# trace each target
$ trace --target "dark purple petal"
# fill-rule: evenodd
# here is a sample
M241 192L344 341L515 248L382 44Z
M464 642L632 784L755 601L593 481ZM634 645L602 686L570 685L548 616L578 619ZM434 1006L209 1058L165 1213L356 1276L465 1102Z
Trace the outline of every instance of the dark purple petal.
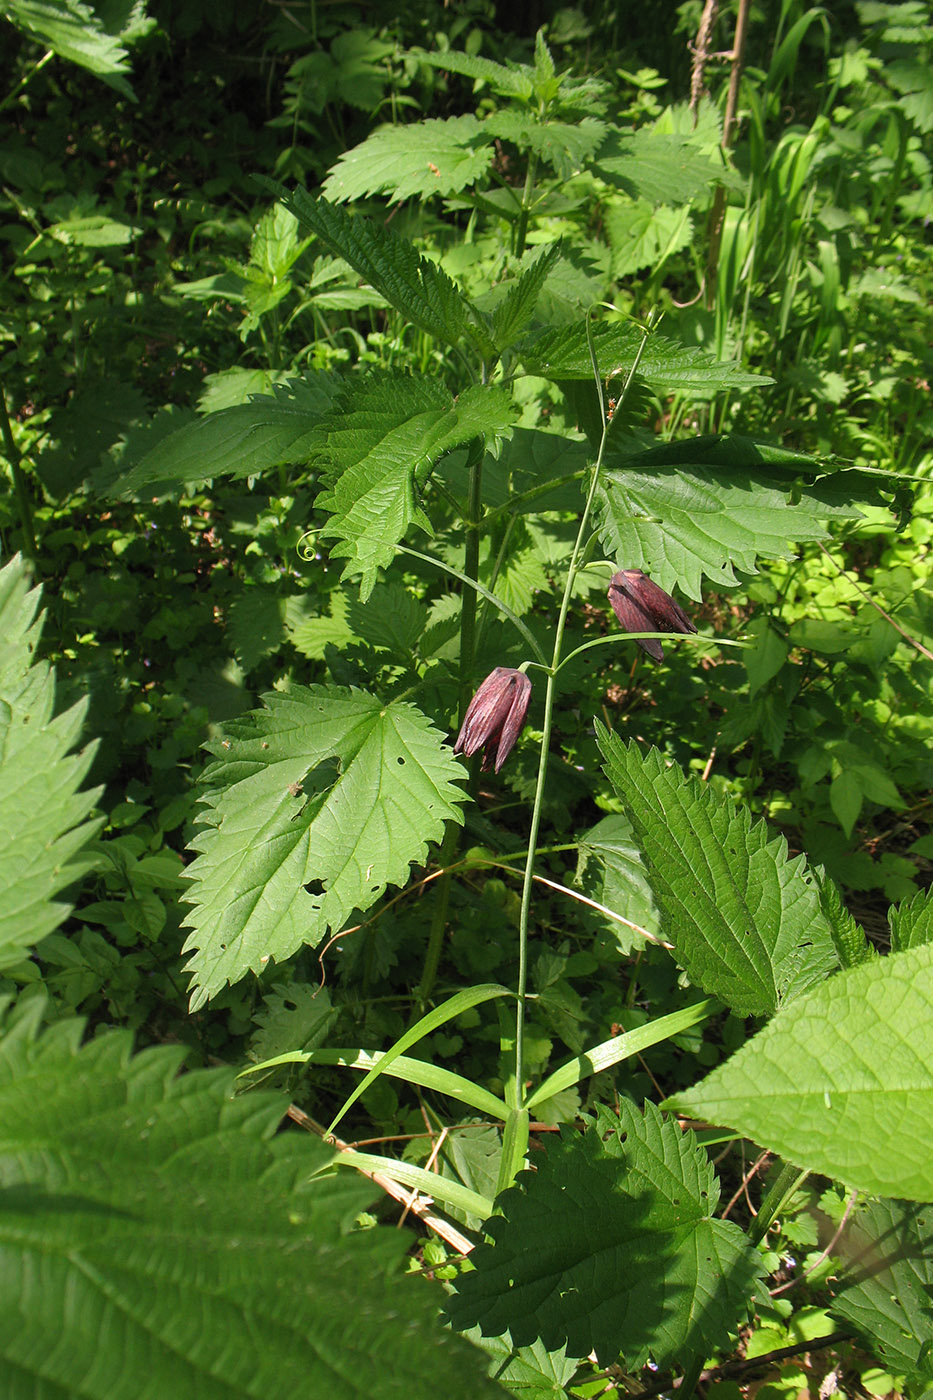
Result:
M462 752L469 758L484 749L484 769L492 767L498 772L515 743L525 720L531 693L531 683L523 673L512 668L497 667L482 683L470 703L454 747L454 752Z
M639 569L627 569L613 574L608 592L609 601L622 628L628 632L646 632L695 633L698 629L670 595ZM656 660L663 660L663 649L660 641L654 638L636 638L639 645Z

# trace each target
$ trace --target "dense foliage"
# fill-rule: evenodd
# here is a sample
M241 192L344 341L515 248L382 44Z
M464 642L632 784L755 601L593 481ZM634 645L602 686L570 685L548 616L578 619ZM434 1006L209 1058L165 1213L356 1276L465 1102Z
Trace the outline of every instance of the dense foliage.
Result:
M4 1395L28 1397L548 1396L708 1391L923 1396L933 1385L933 982L931 271L933 24L922 0L842 6L594 7L342 6L9 0L6 6L0 537L0 1119Z

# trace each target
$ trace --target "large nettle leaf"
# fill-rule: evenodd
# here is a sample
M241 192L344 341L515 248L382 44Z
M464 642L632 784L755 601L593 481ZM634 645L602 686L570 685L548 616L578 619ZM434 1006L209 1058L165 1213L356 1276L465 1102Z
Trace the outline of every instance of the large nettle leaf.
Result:
M342 207L314 197L299 186L292 195L278 183L265 179L260 182L277 196L305 226L311 229L332 253L344 259L410 321L446 345L457 345L464 340L486 360L496 359L496 349L487 320L441 268L419 254L412 244L371 220L353 217Z
M355 688L298 686L264 696L264 707L227 724L224 738L209 747L218 758L203 773L204 827L190 844L201 853L188 869L191 932L184 949L193 953L187 968L193 976L192 1010L251 969L256 974L305 945L317 946L329 929L340 930L353 912L368 909L390 884L405 883L411 863L424 860L428 842L441 840L445 820L462 821L463 791L453 784L464 772L437 730L414 706L399 702L386 703Z
M234 1097L234 1073L215 1069L177 1077L183 1051L162 1047L134 1056L124 1033L106 1033L80 1048L81 1025L61 1022L36 1040L26 1017L0 1040L0 1177L4 1186L0 1230L0 1365L5 1400L166 1400L288 1400L311 1395L357 1400L377 1394L402 1400L501 1395L480 1352L439 1325L435 1290L400 1273L406 1237L393 1229L355 1230L354 1219L372 1201L372 1188L354 1174L324 1174L335 1153L305 1133L277 1133L287 1102L264 1092Z
M915 1385L918 1396L933 1387L933 1207L880 1199L862 1205L848 1222L840 1238L833 1241L833 1258L844 1262L836 1277L837 1294L831 1306L832 1312L855 1328L873 1356L879 1356L892 1374L903 1374Z
M614 131L601 148L595 163L595 173L608 183L622 190L634 199L644 199L656 205L687 203L703 190L719 182L735 189L742 189L742 179L725 166L721 159L714 159L698 148L692 134L659 131L646 128L630 132Z
M516 1346L528 1346L540 1339L551 1352L565 1345L572 1355L584 1356L594 1349L602 1365L614 1362L621 1353L629 1370L653 1358L661 1367L707 1353L728 1342L729 1333L743 1319L761 1271L757 1256L738 1226L714 1218L720 1192L712 1165L694 1137L648 1103L643 1117L631 1103L622 1099L618 1118L604 1107L582 1137L574 1130L563 1130L560 1141L551 1141L535 1172L524 1171L498 1201L502 1211L483 1226L494 1243L479 1245L470 1256L476 1271L463 1275L447 1308L456 1327L478 1326L489 1337L509 1331Z
M862 500L873 488L847 473L810 485L804 481L818 470L811 457L736 435L714 435L652 449L607 464L596 498L597 523L604 548L629 566L642 567L667 592L676 586L699 601L704 574L716 584L735 585L735 568L754 574L757 558L793 558L791 543L826 538L826 520L859 517L847 493L861 491Z
M601 376L608 379L622 379L634 360L643 338L638 328L630 324L581 321L575 325L548 330L532 337L519 348L525 372L556 380L592 379L593 370L589 347L592 343ZM706 351L674 342L656 334L651 336L639 364L639 375L659 392L667 393L682 390L712 395L723 389L757 386L773 382L770 378L745 371L738 364L718 361Z
M94 862L81 853L103 819L86 820L101 789L79 790L93 758L94 744L78 752L71 751L80 738L86 703L82 702L55 716L55 679L47 663L34 661L43 619L36 618L42 589L29 589L29 572L18 555L0 570L0 891L0 967L10 967L22 959L30 947L54 930L69 911L66 905L52 902L56 894L77 880Z
M664 937L674 945L674 956L695 983L722 1000L739 1015L766 1015L821 981L837 964L837 957L816 884L802 856L789 859L785 838L771 835L764 821L752 822L747 808L735 808L728 800L668 762L656 748L642 753L634 741L628 745L597 723L597 736L606 772L635 830L654 894L662 912Z
M323 193L329 201L343 202L382 193L395 202L415 197L446 196L458 192L483 177L491 165L495 152L494 133L486 131L482 122L471 113L444 119L431 119L406 125L388 126L371 133L364 142L341 155L324 182Z
M379 375L348 383L317 437L323 469L332 485L317 497L316 507L332 513L321 533L339 538L332 555L349 559L343 577L362 575L362 598L370 594L380 568L388 568L395 557L395 546L413 521L431 534L431 525L416 496L440 456L478 436L493 436L506 431L516 416L507 392L498 386L473 385L455 400L439 381L396 375Z
M736 1054L695 1087L672 1098L670 1107L729 1127L789 1159L871 1193L933 1202L933 1160L929 1148L929 1126L933 1119L933 943L850 967L791 1003Z
M186 484L224 477L258 476L276 465L307 462L315 428L330 407L340 383L335 375L314 372L276 388L271 395L255 395L249 403L235 405L209 414L160 438L147 450L144 445L135 463L109 486L110 494L128 498L153 485L166 491Z

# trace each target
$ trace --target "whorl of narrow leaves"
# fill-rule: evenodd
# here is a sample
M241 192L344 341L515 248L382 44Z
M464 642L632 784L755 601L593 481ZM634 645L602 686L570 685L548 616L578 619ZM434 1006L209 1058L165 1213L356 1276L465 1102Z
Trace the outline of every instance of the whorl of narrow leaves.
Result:
M263 697L265 707L227 725L224 739L210 748L219 757L203 774L204 826L190 845L201 853L189 868L192 929L184 949L191 952L192 1010L250 970L257 974L305 944L316 946L330 929L339 930L354 913L372 906L388 885L405 883L411 863L424 861L429 842L441 840L445 820L461 821L462 790L454 785L464 771L428 720L413 706L395 701L387 705L360 690L330 686L298 687Z
M304 1133L277 1132L287 1102L262 1092L233 1097L234 1073L216 1070L177 1075L183 1051L159 1047L133 1057L128 1035L108 1032L80 1048L81 1025L60 1022L36 1041L26 1018L0 1041L0 1170L4 1191L0 1313L0 1370L4 1400L56 1400L64 1396L93 1400L290 1400L300 1396L434 1400L438 1393L461 1400L502 1394L486 1376L483 1356L437 1323L438 1294L424 1281L399 1276L406 1240L398 1230L355 1230L354 1219L372 1201L373 1188L351 1173L316 1177L334 1158L333 1151Z
M634 742L627 746L597 723L597 736L608 776L634 828L657 902L663 915L662 933L693 982L721 999L739 1015L766 1015L819 981L838 963L816 886L801 856L789 860L785 838L771 836L764 822L752 822L746 809L739 809L694 778L687 778L655 749L642 753Z
M729 1127L795 1163L874 1194L933 1202L933 1160L929 1148L929 1125L933 1118L933 943L868 961L832 977L791 1003L737 1053L695 1087L670 1099L668 1107Z
M614 1362L621 1353L629 1370L653 1358L661 1367L714 1351L745 1316L749 1297L761 1273L758 1259L738 1226L714 1218L719 1192L712 1165L694 1138L648 1103L643 1116L623 1098L618 1117L602 1107L582 1138L574 1129L549 1142L535 1172L525 1171L497 1201L502 1212L483 1226L494 1244L478 1246L470 1256L476 1270L461 1276L448 1308L455 1327L479 1326L484 1335L495 1336L507 1331L519 1347L541 1340L550 1351L563 1346L579 1357L594 1349L602 1365Z
M55 716L55 680L47 663L34 661L43 621L36 617L42 590L29 588L28 570L18 555L0 570L0 891L0 967L9 967L20 961L29 949L58 926L69 910L67 905L53 903L54 895L77 880L94 862L81 853L103 819L85 820L101 789L79 790L92 761L95 745L73 752L81 736L86 704L82 702Z

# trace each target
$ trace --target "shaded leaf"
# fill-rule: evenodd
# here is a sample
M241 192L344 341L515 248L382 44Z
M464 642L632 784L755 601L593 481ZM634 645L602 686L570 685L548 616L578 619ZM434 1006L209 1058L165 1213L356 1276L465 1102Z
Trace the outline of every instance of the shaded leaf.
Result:
M771 383L771 379L744 370L738 364L718 361L705 351L674 342L654 333L639 363L639 375L658 391L664 393L687 389L710 396L724 388L738 388ZM592 364L588 348L585 322L544 332L521 346L521 356L526 372L557 380L592 379ZM634 361L643 337L632 325L597 322L591 325L591 334L600 374L604 378L622 379Z
M550 1352L562 1347L581 1357L594 1349L601 1364L614 1363L621 1352L630 1371L652 1357L662 1367L722 1346L743 1315L762 1268L739 1227L713 1218L720 1194L711 1163L693 1138L648 1103L643 1116L623 1098L618 1117L602 1107L582 1138L575 1128L550 1141L534 1172L524 1170L497 1203L502 1212L483 1226L494 1243L479 1245L470 1256L475 1270L460 1277L447 1308L456 1327L478 1326L484 1335L498 1336L508 1331L515 1345L528 1347L541 1340Z
M334 1151L304 1133L276 1133L288 1101L260 1092L234 1098L234 1073L217 1069L177 1077L182 1050L160 1047L132 1057L127 1035L107 1032L79 1049L80 1025L61 1022L35 1042L23 1021L0 1042L0 1170L4 1183L3 1267L0 1271L0 1357L5 1397L51 1400L80 1395L83 1400L286 1400L310 1393L349 1400L372 1396L415 1397L497 1395L483 1357L437 1324L438 1296L425 1284L399 1275L406 1242L398 1230L355 1230L354 1217L372 1201L373 1187L350 1174L315 1176L334 1159Z

